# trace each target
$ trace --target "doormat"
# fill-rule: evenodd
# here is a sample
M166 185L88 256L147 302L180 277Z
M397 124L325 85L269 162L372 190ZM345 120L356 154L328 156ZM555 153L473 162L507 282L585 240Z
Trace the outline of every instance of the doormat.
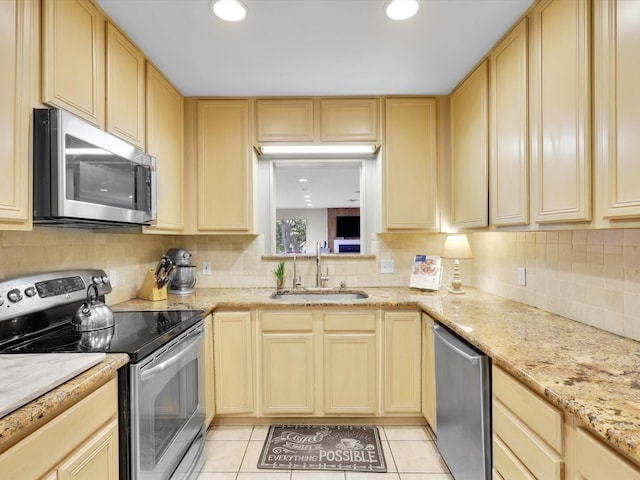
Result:
M257 467L261 469L314 470L329 470L375 472L386 472L387 470L377 427L367 426L288 425L272 425L269 430Z

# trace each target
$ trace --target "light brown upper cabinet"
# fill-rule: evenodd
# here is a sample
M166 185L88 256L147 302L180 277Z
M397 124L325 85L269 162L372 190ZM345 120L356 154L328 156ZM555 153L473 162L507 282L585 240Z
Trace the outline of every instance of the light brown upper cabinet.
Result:
M257 143L270 142L312 142L314 138L314 117L313 98L295 98L293 99L257 99L256 104L256 139Z
M533 220L538 223L589 221L591 217L591 142L590 25L590 0L542 0L536 4L531 13L530 80L531 182Z
M99 9L89 0L43 0L42 11L43 34L42 41L43 69L43 101L53 106L62 108L104 129L105 125L105 27L106 19Z
M380 100L376 98L322 98L320 102L320 141L325 142L360 141L367 142L377 142L379 129L379 106Z
M251 233L252 221L253 159L251 152L250 136L250 101L246 99L232 100L197 100L197 227L199 231L247 233Z
M640 122L640 96L638 92L638 80L640 76L640 6L637 1L619 0L597 0L594 11L595 23L594 35L595 63L594 67L595 133L596 157L600 175L596 178L602 181L601 195L603 216L608 219L640 218L640 190L637 185L640 174L640 138L638 126Z
M384 143L383 168L383 203L384 229L389 230L415 230L438 231L440 226L438 204L436 98L386 98L385 103L385 123L386 139Z
M111 23L107 21L107 66L106 123L107 131L145 150L145 58L141 51Z
M0 170L2 174L2 187L0 191L0 230L23 230L31 228L31 193L29 169L30 165L30 125L32 117L32 86L35 82L38 30L37 3L29 0L0 1L0 16L3 20L3 25L0 29L0 63L3 67L0 71L0 90L2 97L0 112L0 130L3 134L4 141L0 142Z
M367 142L377 143L379 138L380 98L356 98L342 97L340 98L273 98L256 100L256 135L255 140L256 144L275 143Z
M183 188L184 164L184 137L183 133L184 101L182 96L152 64L148 62L147 69L147 90L146 111L147 137L147 152L156 157L158 199L157 200L157 220L155 225L144 229L145 233L175 233L181 231L184 225L184 192Z
M489 57L490 75L490 121L489 125L490 139L490 206L491 224L498 226L523 225L529 223L528 122L528 63L527 19L525 18L493 49Z
M488 70L486 59L461 83L451 95L451 226L456 228L488 227Z

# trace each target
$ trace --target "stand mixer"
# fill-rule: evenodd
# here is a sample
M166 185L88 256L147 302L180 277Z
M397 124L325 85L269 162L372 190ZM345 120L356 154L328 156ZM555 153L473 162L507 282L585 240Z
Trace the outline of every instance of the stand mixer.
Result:
M196 282L196 266L190 265L190 259L192 254L185 249L181 248L172 248L167 251L166 255L174 265L168 290L169 294L185 295L193 293L193 288Z

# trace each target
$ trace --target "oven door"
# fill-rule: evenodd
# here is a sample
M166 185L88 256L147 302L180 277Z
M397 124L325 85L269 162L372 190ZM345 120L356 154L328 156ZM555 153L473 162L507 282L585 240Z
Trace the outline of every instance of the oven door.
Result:
M137 480L163 480L171 478L183 458L192 456L192 452L187 455L194 442L202 433L205 418L203 381L204 371L204 343L203 326L201 322L137 364L131 365L131 380L132 466L132 479Z

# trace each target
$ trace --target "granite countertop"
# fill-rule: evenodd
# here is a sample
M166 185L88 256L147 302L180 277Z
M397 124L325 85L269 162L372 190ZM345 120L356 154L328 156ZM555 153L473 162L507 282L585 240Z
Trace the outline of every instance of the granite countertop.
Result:
M0 452L5 450L60 413L70 405L76 402L89 391L104 383L106 379L116 374L117 370L128 363L129 357L125 354L97 354L102 359L96 364L91 362L80 368L81 373L77 374L60 385L50 389L28 403L0 418ZM77 370L82 362L69 356L63 361L60 356L66 354L50 354L59 356L49 364L59 370ZM31 355L18 355L24 357L32 357L32 361L25 358L21 360L32 365L36 361L43 377L50 379L42 381L48 382L57 377L59 372L47 375L48 367L42 367L42 361L44 357L49 357L49 354L35 354ZM17 374L20 368L14 365L13 371ZM65 362L72 362L73 366L65 366Z
M510 373L553 404L574 417L584 426L640 463L640 343L523 304L468 288L465 295L453 295L446 292L423 292L407 288L362 288L370 297L366 299L343 301L292 301L274 300L269 297L274 290L256 288L252 289L198 289L191 295L170 295L167 300L153 302L136 299L114 306L114 310L134 310L201 309L208 313L216 309L238 309L342 306L383 308L388 307L418 307L477 347L492 358L492 362Z

